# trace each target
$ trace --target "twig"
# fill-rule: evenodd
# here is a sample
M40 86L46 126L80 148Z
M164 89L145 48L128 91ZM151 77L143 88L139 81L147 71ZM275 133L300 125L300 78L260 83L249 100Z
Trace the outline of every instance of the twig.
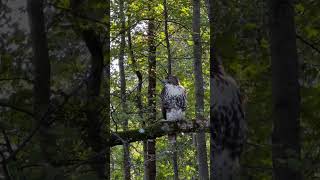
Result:
M2 131L2 132L4 136L5 144L7 148L9 153L12 153L13 151L11 143L7 134L3 128Z
M136 86L131 90L127 93L126 94L125 98L126 96L126 98L130 96L134 91L135 93L135 90L140 86L138 85ZM119 110L117 109L121 106L119 105L122 105L122 102L119 103L119 104L115 106L114 111ZM147 79L146 77L142 82L146 81Z
M21 112L26 114L32 117L34 117L34 114L28 110L23 108L18 107L8 103L2 100L0 100L0 106L5 107L7 107L13 109L13 110Z
M55 107L52 108L48 108L48 109L44 115L42 116L40 120L36 126L30 133L17 147L7 158L2 160L0 163L1 163L4 161L8 162L9 161L15 158L18 153L27 145L36 134L39 130L41 127L43 122L52 114L56 112L66 104L71 96L72 96L85 84L86 80L86 78L81 84L71 91L71 93L67 96L65 96L65 98L63 102L59 105ZM53 119L53 120L48 123L51 124L53 123L55 119Z
M111 108L110 115L111 113L111 119L115 125L116 130L115 128L116 132L118 131L118 125L115 119L114 120L114 115L113 115L115 111L115 110L112 104L110 104Z
M15 77L17 78L1 78L0 81L9 81L22 80L29 82L32 82L32 80L28 80L30 79Z
M310 47L314 50L318 52L319 53L320 53L320 49L318 48L313 44L304 39L303 37L298 34L296 34L297 39L298 39Z
M109 27L109 24L106 22L101 21L87 16L80 14L82 13L77 13L71 9L69 8L65 8L57 5L53 3L47 3L50 5L56 8L64 11L69 13L78 18L79 18L96 23L104 26ZM115 41L120 35L132 29L136 26L142 21L147 20L145 19L141 19L134 23L124 29L121 29L118 34L110 39L111 42Z
M74 11L72 9L59 6L53 3L49 3L47 4L57 9L62 10L71 14L79 18L94 22L101 25L106 26L108 27L108 23L100 21L96 19L86 16L83 15L79 13L77 13Z
M2 159L1 163L3 167L2 168L4 172L6 179L7 180L11 180L11 178L7 165L7 161L5 160L5 156L2 151L1 153L0 151L0 154L2 158Z

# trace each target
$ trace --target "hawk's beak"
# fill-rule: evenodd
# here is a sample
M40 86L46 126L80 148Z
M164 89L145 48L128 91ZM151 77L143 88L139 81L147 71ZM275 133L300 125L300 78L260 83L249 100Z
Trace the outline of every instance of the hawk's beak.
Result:
M166 78L165 80L161 80L162 83L164 84L168 83L168 80Z
M168 82L168 80L166 79L163 80L159 78L156 78L163 84L169 83Z

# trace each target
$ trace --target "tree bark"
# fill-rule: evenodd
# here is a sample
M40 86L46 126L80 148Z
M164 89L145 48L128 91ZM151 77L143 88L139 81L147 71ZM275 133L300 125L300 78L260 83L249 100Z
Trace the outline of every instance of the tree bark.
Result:
M168 11L167 0L163 0L164 12L163 10L164 20L164 28L166 45L167 53L167 58L168 62L167 64L168 74L171 75L172 75L172 63L171 52L169 36L168 27ZM175 180L179 180L179 173L178 162L177 143L176 141L173 141L170 148L172 152L172 161L173 165L174 177ZM175 138L177 138L176 136L175 134Z
M154 21L155 20L151 19L148 24L148 44L149 48L148 65L148 75L149 73L148 82L149 82L148 89L148 96L149 116L147 124L151 124L155 123L156 119L156 92L155 94L156 88L156 57L155 34L155 26ZM147 142L147 159L144 161L147 161L146 166L146 179L148 180L152 180L156 179L156 143L155 139L148 139Z
M195 77L194 81L195 85L195 96L196 100L195 109L196 119L203 119L204 113L204 96L202 68L202 48L200 32L200 0L193 0L193 38L194 44L193 48L194 60L194 71ZM209 178L208 169L207 157L206 142L205 132L199 132L196 137L197 141L197 156L199 168L199 175L200 179L206 180Z
M143 108L142 97L142 93L143 77L141 72L138 68L138 65L134 55L132 44L132 39L130 30L127 35L128 37L129 54L132 62L133 70L135 73L138 79L137 93L136 98L136 102L138 110L139 117L142 119L143 119ZM130 25L130 15L128 18L128 22ZM145 126L145 123L142 123L143 126Z
M102 79L104 63L104 53L103 44L98 33L91 24L88 28L84 28L78 27L80 29L75 29L76 33L79 31L91 55L90 64L90 71L89 76L87 82L87 106L85 112L87 119L86 131L87 135L85 139L87 143L92 149L93 151L91 155L92 161L90 161L90 167L96 172L98 179L110 179L110 148L108 147L109 139L109 128L105 131L104 127L110 127L110 121L109 116L110 106L110 71L109 73L110 65L110 43L109 45L110 37L109 32L106 33L107 46L106 49L106 67L107 71L106 86L107 115L108 115L104 121L101 117L101 96L100 92L102 83ZM84 4L80 1L73 0L71 3L71 7L73 11L78 11ZM109 11L110 5L110 1L107 1L107 13L106 17L110 19ZM92 12L82 12L81 13L89 14ZM109 22L107 22L107 26L110 26ZM106 137L107 141L104 141ZM110 28L107 27L109 31Z
M106 148L102 135L104 131L103 127L104 127L103 122L101 118L100 104L98 103L100 98L100 90L102 79L103 62L104 60L102 44L98 36L93 29L82 30L82 36L91 55L91 68L88 82L87 93L87 106L86 110L87 122L87 142L92 148L94 152L93 156L93 160L91 164L92 168L97 172L99 179L105 179L106 163L106 158L104 153L100 153Z
M208 11L209 20L210 36L210 83L210 126L213 126L212 122L214 122L213 113L214 115L214 100L213 96L214 92L214 68L215 62L214 64L215 58L215 52L214 45L215 47L214 40L215 36L214 35L214 20L213 9L214 5L213 4L213 0L209 1L210 0L206 0L207 7ZM210 180L214 180L214 173L215 175L214 168L214 138L211 134L210 139ZM213 132L210 133L213 134Z
M27 7L29 18L31 39L32 43L33 57L34 77L33 96L34 105L33 106L33 112L35 119L35 125L40 124L39 135L40 144L43 163L53 167L55 161L53 158L56 152L56 142L55 137L50 126L49 107L50 109L50 63L48 51L47 38L45 27L45 22L43 10L44 3L43 0L27 0ZM49 173L46 167L44 167L43 178L49 177Z
M131 31L129 30L127 34L128 38L129 53L132 63L133 70L135 73L138 79L137 93L136 98L136 102L138 110L138 113L141 120L141 125L144 129L146 124L143 120L143 112L142 93L143 77L141 72L138 68L138 67L134 54L132 46L132 42ZM143 142L143 156L145 160L147 159L147 142L145 139ZM147 162L148 161L144 161L144 172L148 171L147 170ZM128 19L128 23L130 27L131 24L131 15L129 14ZM145 175L144 179L146 179L146 172ZM129 9L128 10L129 12Z
M165 37L167 53L168 62L167 67L168 65L168 74L171 75L172 73L172 62L171 53L170 44L168 28L168 15L167 4L167 0L163 0L164 12L163 11L164 15L164 25Z
M215 37L214 14L213 15L214 9L214 5L213 0L205 0L207 8L209 20L210 36L210 126L213 126L214 118L213 116L214 112L214 91L215 75L216 59L215 45L214 41ZM214 178L215 174L214 161L215 154L214 156L214 141L213 132L211 132L210 141L210 180L215 180Z
M121 33L120 42L119 62L120 78L120 90L121 96L120 94L121 100L122 110L125 115L123 119L122 118L123 124L123 128L124 130L128 130L128 119L126 118L127 114L127 108L128 108L126 100L126 85L125 70L124 65L125 45L125 35L126 37L125 30L125 25L124 4L124 0L120 0L119 11L121 23L121 31L124 33ZM124 160L123 158L124 172L124 178L125 180L129 180L131 179L130 170L130 151L129 144L125 142L124 146L123 147L123 154Z
M270 40L271 50L272 72L272 83L273 105L273 115L274 119L272 139L273 172L275 180L279 180L288 179L297 180L301 179L301 173L300 168L295 168L300 162L300 125L299 121L300 103L300 96L298 78L298 63L294 17L294 8L292 0L285 0L281 1L275 0L270 0Z
M124 131L122 132L112 133L110 142L110 146L123 145L123 141L126 141L130 143L132 142L143 141L149 139L154 139L167 135L171 133L193 133L201 131L209 132L209 128L208 123L207 121L199 120L184 120L186 121L172 122L157 122L145 128L136 129L132 130Z
M108 180L110 179L110 149L111 145L110 141L111 137L110 129L111 125L110 120L110 102L111 104L110 97L110 80L111 76L110 69L111 60L110 45L110 29L111 25L110 20L110 0L106 0L106 10L107 24L106 28L107 28L106 36L105 41L106 39L105 48L105 68L104 70L106 74L105 75L105 95L106 97L105 102L107 106L106 107L106 113L105 115L106 117L104 121L105 123L105 129L106 147L105 152L106 162L105 160L106 167L105 172L106 176L105 179Z

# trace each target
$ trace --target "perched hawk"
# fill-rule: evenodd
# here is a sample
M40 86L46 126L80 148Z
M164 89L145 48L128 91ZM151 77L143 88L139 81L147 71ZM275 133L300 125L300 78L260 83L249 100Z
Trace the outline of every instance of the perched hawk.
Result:
M163 118L168 121L176 121L183 120L185 119L186 101L186 92L184 87L180 85L178 78L174 76L170 75L164 81L164 88L162 89L161 96L162 108ZM176 137L176 135L172 135L171 137L169 134L169 141L174 141Z
M239 160L245 140L246 134L246 124L244 114L242 98L239 88L234 79L226 74L224 71L220 61L219 60L215 66L214 73L210 80L212 84L211 89L211 110L210 124L213 141L213 146L211 150L213 154L214 170L214 179L225 180L238 178L240 169Z
M164 88L162 89L161 96L162 108L163 118L167 120L168 121L176 121L183 120L185 116L186 104L186 92L184 87L180 85L178 78L174 76L168 76L166 80L164 80Z

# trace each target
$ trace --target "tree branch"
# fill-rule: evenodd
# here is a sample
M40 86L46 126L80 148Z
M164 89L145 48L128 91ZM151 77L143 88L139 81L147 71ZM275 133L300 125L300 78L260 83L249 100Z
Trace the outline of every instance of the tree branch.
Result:
M0 107L5 107L13 109L13 110L21 112L26 114L32 117L34 117L34 114L30 111L26 109L19 107L16 106L11 104L7 101L5 100L1 100L0 98Z
M161 121L145 128L143 129L138 129L125 131L114 133L111 134L110 142L109 143L110 147L116 146L119 145L123 145L124 141L129 143L133 142L146 140L150 139L154 139L173 133L189 133L203 131L208 131L209 129L208 130L209 124L208 126L207 120L194 120L190 121L185 121L175 122L165 121Z
M5 179L10 180L12 179L9 172L7 165L7 161L5 160L5 156L2 151L1 153L0 151L0 155L2 159L2 161L1 161L3 172L4 170Z
M87 81L87 79L84 79L80 84L80 85L76 87L68 94L64 95L64 99L63 100L60 104L56 105L50 105L50 107L41 118L34 129L24 138L20 144L18 144L14 151L5 159L3 159L0 163L3 163L3 161L9 162L10 160L14 159L19 152L23 150L23 149L31 140L38 132L43 122L50 116L55 113L59 110L64 107L64 105L68 103L69 99L78 92L78 90L82 88L83 86ZM50 124L52 124L55 120L56 119L52 119L49 123ZM91 76L87 77L90 78L90 77Z
M0 81L13 81L20 80L25 81L31 83L33 83L33 81L29 79L21 77L13 77L11 78L0 78Z
M314 50L318 52L319 53L320 53L320 49L318 48L313 44L304 39L303 37L298 34L296 34L296 38L303 42L305 44L312 48Z

